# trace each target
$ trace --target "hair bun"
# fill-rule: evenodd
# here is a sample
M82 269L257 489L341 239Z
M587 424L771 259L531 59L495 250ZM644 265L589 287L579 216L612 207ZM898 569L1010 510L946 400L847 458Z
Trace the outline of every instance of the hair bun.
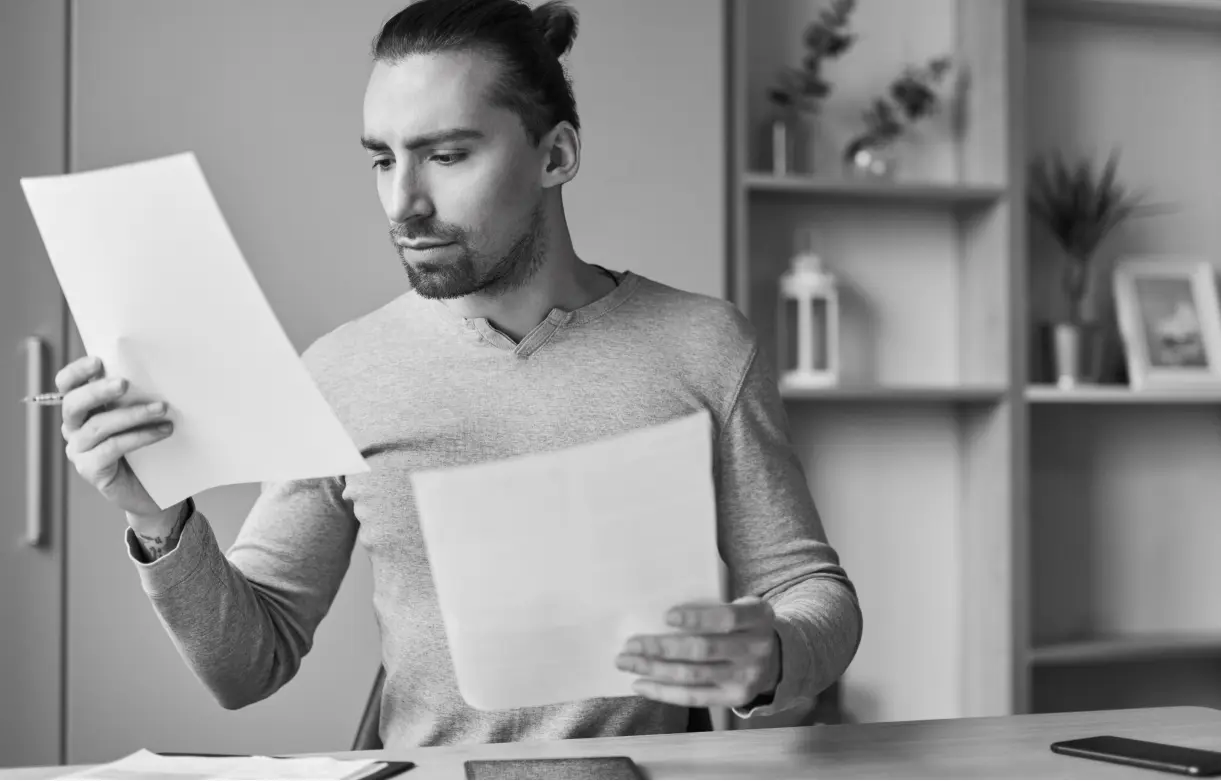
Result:
M534 18L547 45L558 59L569 51L577 34L578 18L577 12L561 0L548 0L532 10Z

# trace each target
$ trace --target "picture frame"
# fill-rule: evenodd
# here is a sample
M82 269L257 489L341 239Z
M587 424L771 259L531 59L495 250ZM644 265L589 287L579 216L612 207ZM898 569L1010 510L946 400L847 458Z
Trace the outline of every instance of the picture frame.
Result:
M1184 390L1221 389L1221 305L1218 298L1216 269L1209 260L1190 256L1127 256L1117 262L1113 278L1116 314L1128 369L1129 383L1133 390Z

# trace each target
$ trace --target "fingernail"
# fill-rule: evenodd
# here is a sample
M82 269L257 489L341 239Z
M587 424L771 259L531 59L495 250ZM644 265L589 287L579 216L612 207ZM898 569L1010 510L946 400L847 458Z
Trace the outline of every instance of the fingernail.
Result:
M667 623L672 626L679 627L683 626L685 617L682 611L678 610L672 610L667 614L666 619Z
M172 428L172 423L162 423L156 427L159 432L164 433L169 433Z
M637 654L641 653L641 645L639 641L635 640L630 640L625 647L625 654Z
M120 392L124 392L127 388L127 381L124 379L117 379L112 381L111 386L113 390Z

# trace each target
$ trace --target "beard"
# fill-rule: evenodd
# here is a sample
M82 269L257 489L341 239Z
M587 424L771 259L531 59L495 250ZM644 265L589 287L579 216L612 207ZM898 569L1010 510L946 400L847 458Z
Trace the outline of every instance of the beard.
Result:
M542 203L536 205L526 223L500 258L472 249L469 234L454 227L432 223L418 226L395 225L390 228L390 235L412 287L422 298L439 300L454 299L477 294L496 296L521 288L531 280L542 264L546 248ZM440 262L411 261L412 251L399 245L401 240L420 236L454 243L449 250L455 256Z

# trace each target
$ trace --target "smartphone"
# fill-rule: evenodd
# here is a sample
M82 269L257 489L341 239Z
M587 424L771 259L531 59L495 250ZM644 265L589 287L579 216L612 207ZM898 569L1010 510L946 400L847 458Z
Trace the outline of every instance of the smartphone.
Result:
M581 757L546 759L496 760L470 760L465 763L466 779L645 779L639 768L628 756L604 756L600 757Z
M1049 746L1054 753L1190 776L1205 777L1221 775L1221 752L1212 751L1114 736L1103 735L1057 742Z

